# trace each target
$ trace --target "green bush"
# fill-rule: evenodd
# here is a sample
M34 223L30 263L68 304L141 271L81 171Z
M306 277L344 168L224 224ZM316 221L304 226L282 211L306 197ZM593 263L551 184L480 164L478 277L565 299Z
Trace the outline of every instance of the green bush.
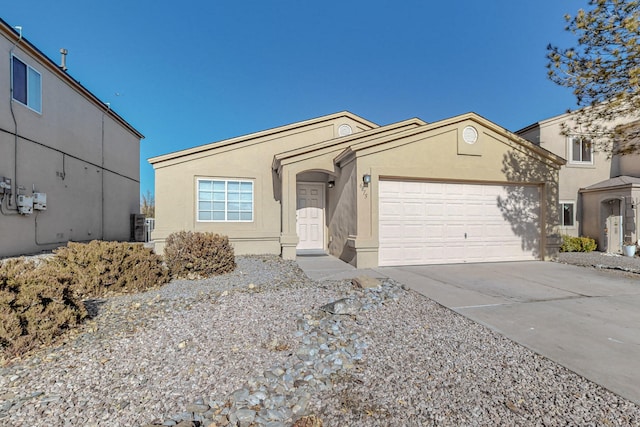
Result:
M582 251L586 252L590 252L596 250L597 246L595 239L588 237L580 237L582 247Z
M562 238L563 242L560 248L560 252L589 252L594 251L597 247L597 243L593 238L587 237L576 237L567 235L563 235Z
M169 281L169 274L160 257L151 250L138 243L108 242L95 240L89 243L79 243L69 242L67 246L58 249L50 263L56 266L60 271L70 274L73 278L73 288L76 295L83 298L104 296L117 294L143 291L165 283Z
M200 232L182 231L168 235L165 245L164 252L165 261L174 277L192 279L207 277L230 272L235 269L235 258L233 248L229 242L228 237L208 232Z
M73 278L70 273L61 271L54 266L46 262L38 266L34 261L19 258L4 261L0 265L0 349L3 355L10 357L53 342L55 338L79 324L87 315L85 307L73 292Z

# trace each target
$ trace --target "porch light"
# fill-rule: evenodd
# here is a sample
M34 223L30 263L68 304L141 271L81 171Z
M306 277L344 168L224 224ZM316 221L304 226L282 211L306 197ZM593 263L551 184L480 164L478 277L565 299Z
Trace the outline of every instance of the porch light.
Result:
M363 177L363 183L365 187L367 187L371 181L371 175L369 174L364 174Z
M328 180L328 188L333 188L335 186L335 182L334 180L330 180L329 182Z

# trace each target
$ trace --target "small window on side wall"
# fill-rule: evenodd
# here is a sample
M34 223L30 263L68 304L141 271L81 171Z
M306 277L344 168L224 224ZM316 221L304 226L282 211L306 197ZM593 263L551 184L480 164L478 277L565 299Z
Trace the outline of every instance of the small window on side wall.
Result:
M575 221L574 208L575 204L572 202L560 202L560 218L561 226L568 227L572 227L575 225Z
M42 91L41 77L40 73L14 56L12 59L12 78L11 82L12 94L13 99L35 111L41 113L42 108L41 89Z
M569 138L570 148L570 163L579 164L593 164L593 145L590 139L580 136L573 136Z
M252 181L244 180L210 179L198 179L197 216L198 222L252 222L254 214L254 186Z

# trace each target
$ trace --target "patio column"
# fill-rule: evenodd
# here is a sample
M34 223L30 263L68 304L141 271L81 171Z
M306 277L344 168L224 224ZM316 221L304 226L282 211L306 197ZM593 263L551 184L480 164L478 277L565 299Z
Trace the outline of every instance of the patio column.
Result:
M281 174L282 195L281 206L281 233L280 237L281 253L282 258L286 260L296 260L296 250L299 240L296 229L296 173L292 171L288 167L284 167Z

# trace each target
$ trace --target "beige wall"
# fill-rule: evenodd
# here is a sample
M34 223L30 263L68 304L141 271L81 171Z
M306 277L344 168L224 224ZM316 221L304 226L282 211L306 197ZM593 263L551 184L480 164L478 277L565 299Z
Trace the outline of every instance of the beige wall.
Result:
M341 172L337 180L334 188L329 190L330 200L328 212L328 221L329 243L328 247L329 253L349 263L355 263L355 252L353 248L348 245L348 237L357 235L357 191L356 162L350 162L342 167Z
M281 253L281 245L284 235L294 252L297 241L295 227L295 187L298 172L316 169L312 167L289 168L285 175L280 177L272 169L273 158L277 154L337 138L339 125L349 124L355 132L365 129L371 129L373 125L355 120L348 115L337 114L325 119L305 122L226 141L194 148L149 160L155 168L156 225L152 237L155 243L155 251L162 253L167 236L174 232L185 230L220 233L228 236L237 254L254 253ZM200 222L196 220L196 206L197 200L196 187L198 178L239 178L252 180L254 184L254 222ZM285 210L288 216L292 199L292 223L282 219L281 212ZM288 191L284 198L281 192L282 187Z
M629 155L623 156L616 160L619 162L620 174L630 176L636 177L640 177L640 154L636 155Z
M602 244L605 238L605 222L608 215L606 211L606 202L610 200L619 200L620 206L620 212L623 219L623 242L637 244L639 236L637 226L640 220L639 215L639 209L633 207L636 202L640 199L640 188L629 185L622 188L614 189L589 190L582 193L582 203L584 211L592 213L584 218L582 226L583 235L591 237L597 241L599 250L606 250L606 244Z
M380 178L433 180L487 183L519 183L540 186L542 193L541 217L538 225L542 230L542 245L546 245L545 238L553 233L557 225L557 175L559 166L523 146L475 121L467 120L422 133L385 144L364 149L355 154L357 161L357 183L361 184L361 176L367 173L372 175L372 183L366 188L360 186L357 192L358 218L358 230L352 246L362 249L364 257L358 256L358 266L367 267L377 262L378 228L378 189ZM474 126L480 135L472 150L478 155L458 154L466 150L462 137L462 129L468 125ZM537 254L543 256L549 251L541 247ZM526 219L514 217L514 221L523 221Z
M512 183L538 186L542 194L542 206L533 207L540 215L536 225L542 227L542 236L537 253L541 256L547 255L546 236L554 231L557 224L557 178L561 160L472 114L466 119L457 118L431 125L416 122L381 128L361 124L354 118L338 114L218 143L194 148L151 159L156 175L156 226L153 236L157 251L162 251L165 239L170 233L182 230L208 231L228 235L237 253L279 253L286 258L294 258L298 239L296 233L296 183L304 181L325 183L333 179L336 185L325 192L326 243L329 253L360 267L377 266L378 236L378 183L381 178L436 180L489 183ZM197 222L196 217L196 182L199 177L206 178L248 179L254 181L254 221L247 223L221 222ZM365 130L361 133L337 139L337 127L348 119ZM462 141L462 128L471 124L481 133L478 142L472 146ZM372 176L371 184L364 187L361 176L366 173ZM515 223L529 218L514 218Z
M21 194L31 195L33 190L47 194L47 210L27 215L17 215L15 201L9 206L7 196L0 219L0 229L3 237L0 241L0 256L6 256L31 253L54 248L70 240L83 241L95 239L128 240L130 235L130 214L139 212L139 147L141 135L111 112L94 97L72 82L52 64L22 41L14 51L18 58L40 72L42 80L42 110L40 114L11 99L9 75L3 74L0 79L0 176L10 178L24 189ZM10 52L13 42L2 35L0 30L0 68L10 70ZM17 153L17 179L14 175L14 159ZM15 124L10 111L12 102ZM16 151L16 124L18 138Z
M577 164L572 162L569 149L569 139L562 134L562 124L566 122L570 128L573 124L568 115L563 115L541 122L536 125L519 132L521 136L531 141L539 143L542 147L566 159L567 163L561 168L559 176L559 202L573 202L575 209L575 221L574 226L557 228L560 233L576 236L581 235L590 235L592 226L585 228L583 223L593 216L580 199L579 190L599 182L622 175L640 176L640 156L628 156L609 158L607 154L596 151L593 156L593 164Z

